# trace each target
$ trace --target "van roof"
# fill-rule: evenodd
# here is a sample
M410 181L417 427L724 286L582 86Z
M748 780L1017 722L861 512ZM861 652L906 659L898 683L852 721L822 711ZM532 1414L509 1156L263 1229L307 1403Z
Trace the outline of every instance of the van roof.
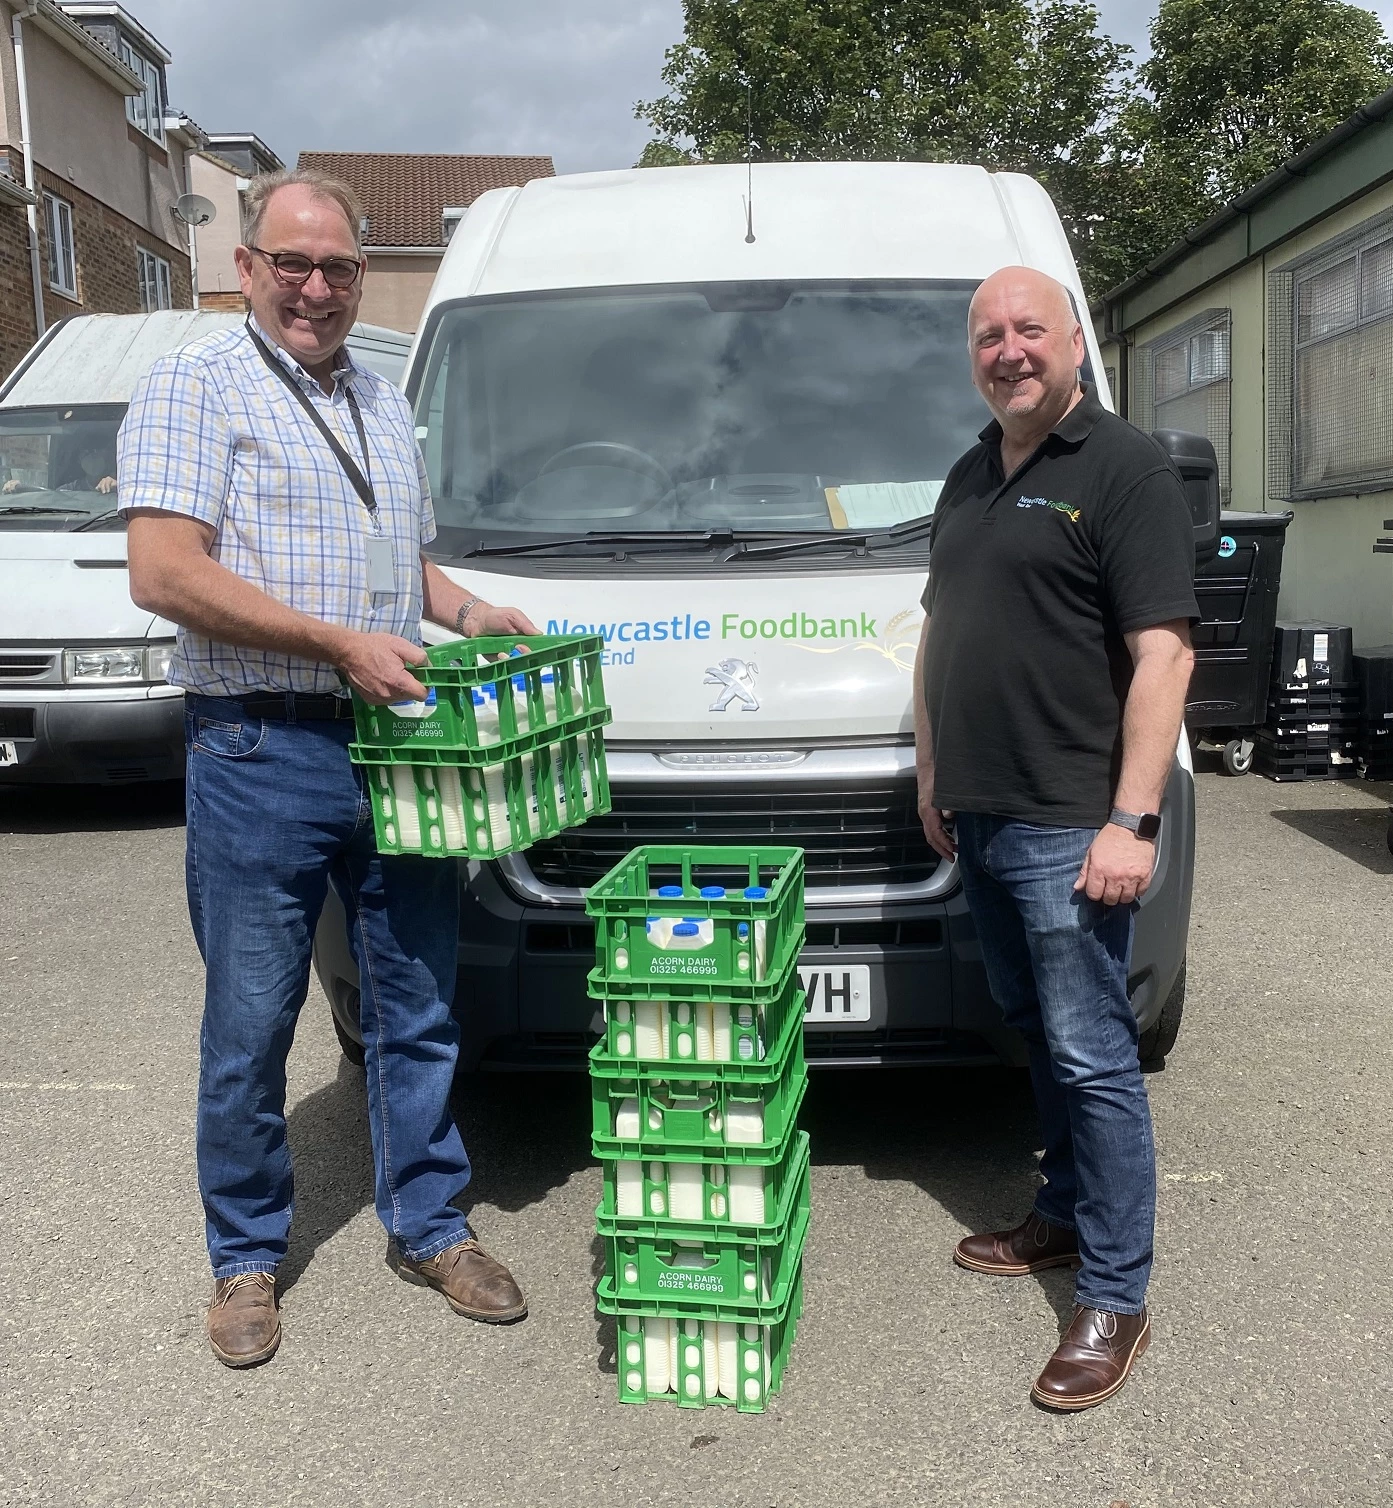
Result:
M455 232L432 290L431 305L462 297L532 290L742 280L980 279L997 267L1023 262L1064 281L1085 308L1083 291L1057 214L1045 191L1030 177L951 163L756 163L751 171L754 242L746 242L747 167L742 164L643 169L562 176L489 192L476 200Z
M241 322L245 316L235 312L196 310L169 310L133 315L96 314L71 317L52 327L0 390L0 407L128 403L137 381L157 358L177 349L203 335ZM411 337L400 332L356 323L348 340L356 355L366 355L365 365L376 366L372 354L405 356Z

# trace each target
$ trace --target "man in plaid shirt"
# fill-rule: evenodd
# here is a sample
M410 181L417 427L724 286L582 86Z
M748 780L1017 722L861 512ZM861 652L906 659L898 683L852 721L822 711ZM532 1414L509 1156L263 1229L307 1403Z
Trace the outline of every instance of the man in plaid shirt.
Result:
M537 632L519 609L492 606L457 587L420 553L436 535L430 495L410 409L394 386L355 363L344 346L362 297L361 209L346 184L303 170L258 177L249 193L246 241L235 253L249 324L208 336L157 362L138 388L121 431L118 470L134 601L181 626L170 679L186 688L188 896L193 927L206 967L197 1128L198 1169L214 1283L207 1330L214 1355L230 1367L267 1361L281 1342L274 1273L286 1253L293 1201L284 1111L286 1059L308 987L312 938L330 882L343 901L359 971L377 1211L389 1235L389 1259L404 1278L438 1288L456 1312L492 1323L522 1318L527 1303L509 1271L479 1248L454 1201L468 1183L471 1168L448 1106L459 1038L450 1007L456 973L458 874L455 864L376 852L367 789L347 753L354 727L343 679L374 704L425 696L410 667L426 661L417 639L421 616L466 635Z

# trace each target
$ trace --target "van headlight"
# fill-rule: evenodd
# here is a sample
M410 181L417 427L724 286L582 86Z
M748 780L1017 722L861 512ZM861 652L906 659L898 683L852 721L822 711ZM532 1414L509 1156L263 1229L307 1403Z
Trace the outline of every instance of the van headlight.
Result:
M76 684L131 685L159 683L166 679L173 647L171 643L105 646L67 650L64 654L64 680Z

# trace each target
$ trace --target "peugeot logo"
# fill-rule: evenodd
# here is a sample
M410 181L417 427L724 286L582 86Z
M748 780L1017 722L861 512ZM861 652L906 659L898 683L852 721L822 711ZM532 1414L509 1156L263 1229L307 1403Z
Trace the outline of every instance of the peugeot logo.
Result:
M757 664L736 658L724 659L715 666L707 667L703 684L721 687L709 710L713 712L725 712L733 701L738 701L741 711L758 711L761 703L754 691L754 682L758 672Z

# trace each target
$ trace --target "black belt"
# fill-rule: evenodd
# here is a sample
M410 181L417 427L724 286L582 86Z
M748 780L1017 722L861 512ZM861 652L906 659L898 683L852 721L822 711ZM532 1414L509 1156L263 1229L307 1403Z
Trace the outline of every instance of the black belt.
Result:
M331 693L304 693L286 692L253 695L237 698L246 715L271 720L292 720L296 721L350 719L354 716L351 699Z

